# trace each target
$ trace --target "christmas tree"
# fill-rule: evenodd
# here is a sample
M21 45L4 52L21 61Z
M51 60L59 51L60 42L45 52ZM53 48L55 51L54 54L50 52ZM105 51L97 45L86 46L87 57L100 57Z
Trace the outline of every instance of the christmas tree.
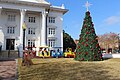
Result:
M92 17L91 19L90 13L88 10L85 15L85 18L84 19L82 28L79 40L79 42L76 48L75 56L75 60L86 61L97 61L102 60L102 54L101 49L98 42L98 37L96 35L93 22L92 21Z

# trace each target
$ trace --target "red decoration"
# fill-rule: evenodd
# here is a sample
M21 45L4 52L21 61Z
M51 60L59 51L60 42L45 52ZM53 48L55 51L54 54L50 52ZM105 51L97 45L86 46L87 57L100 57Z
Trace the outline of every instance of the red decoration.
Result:
M98 51L98 55L100 52L101 51Z
M84 42L82 42L82 45L84 45Z
M100 59L102 59L102 56L100 56Z
M84 53L87 55L88 55L88 52Z
M93 51L94 49L95 48L90 49Z
M94 26L94 24L91 25Z
M100 44L96 44L96 47L100 46L98 45Z
M88 40L88 38L86 38L86 43Z
M85 58L80 59L83 61L84 59Z
M86 34L89 34L89 32L86 32Z
M93 42L90 43L93 44Z
M86 28L86 24L85 23L84 28Z
M88 44L86 44L86 47L88 47Z
M94 55L94 59L95 58L98 56Z
M80 48L80 46L77 47Z
M81 54L81 52L77 53L80 54Z
M94 29L92 29L92 32L94 32Z

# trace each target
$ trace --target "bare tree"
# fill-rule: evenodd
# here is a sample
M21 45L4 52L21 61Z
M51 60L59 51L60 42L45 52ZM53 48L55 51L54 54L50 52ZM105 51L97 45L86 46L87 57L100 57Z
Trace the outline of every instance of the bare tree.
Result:
M101 47L102 48L106 49L106 51L110 48L115 49L118 45L118 38L119 38L118 34L110 32L111 33L107 33L102 35L97 36L99 37L98 40Z

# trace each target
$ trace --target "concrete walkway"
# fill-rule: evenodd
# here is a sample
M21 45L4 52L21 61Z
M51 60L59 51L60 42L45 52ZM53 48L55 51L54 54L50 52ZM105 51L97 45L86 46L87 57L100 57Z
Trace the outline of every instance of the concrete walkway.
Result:
M15 80L16 78L16 60L14 59L10 59L12 60L5 60L1 61L0 59L0 80Z

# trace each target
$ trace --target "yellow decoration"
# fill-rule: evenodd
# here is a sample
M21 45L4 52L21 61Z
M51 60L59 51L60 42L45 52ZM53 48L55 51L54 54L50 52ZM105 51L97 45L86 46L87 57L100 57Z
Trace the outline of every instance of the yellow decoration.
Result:
M65 57L68 57L68 55L73 56L75 56L74 52L72 52L72 48L67 48L67 50L64 54Z
M50 51L48 46L40 46L39 48L39 52L38 53L39 57L44 57L42 58L46 57L50 57ZM43 54L44 54L44 55L43 56Z

